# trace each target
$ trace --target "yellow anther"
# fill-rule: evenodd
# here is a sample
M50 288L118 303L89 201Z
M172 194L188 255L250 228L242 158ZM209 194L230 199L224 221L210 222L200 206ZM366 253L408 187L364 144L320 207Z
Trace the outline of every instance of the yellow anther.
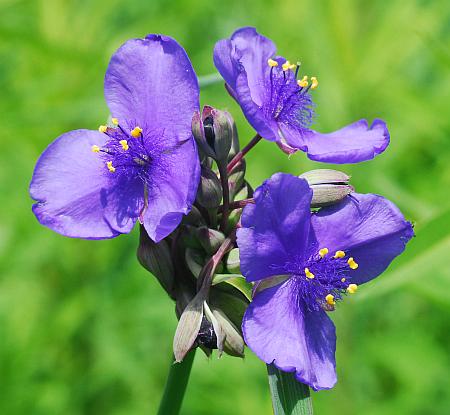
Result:
M311 77L311 89L313 89L317 88L318 84L319 84L317 78L315 77Z
M353 294L357 291L358 287L357 284L349 284L349 286L347 288L347 292L351 294Z
M129 148L129 144L128 146L127 140L123 139L124 140L120 140L119 142L121 145L123 149L124 150L128 150Z
M337 250L339 251L336 251L334 257L335 259L340 258L346 257L345 256L345 252L341 250Z
M91 148L92 152L97 153L100 151L100 147L97 145L93 145Z
M278 62L272 59L268 59L268 65L271 67L276 67L278 66Z
M130 133L132 137L137 138L139 137L143 130L138 126L136 126Z
M119 124L119 120L116 118L111 118L112 125L113 124L117 126Z
M323 248L319 250L319 254L321 258L322 256L322 258L327 255L329 251L328 248Z
M290 61L287 60L286 62L282 64L282 67L283 71L288 71L286 70L292 69L291 66L291 65ZM294 66L295 68L295 65Z
M306 277L309 279L313 279L315 277L313 273L312 274L308 268L305 268L304 272L305 272Z
M105 125L100 125L98 129L99 132L104 133L107 131L107 126Z
M297 65L295 64L291 64L289 67L289 69L294 70L295 69Z
M332 294L328 294L325 298L325 299L327 303L327 304L331 305L335 305L335 303L334 296Z
M346 279L344 276L342 279L341 277L341 282L345 282L346 280Z
M107 167L110 172L113 173L116 171L115 167L112 166L112 161L107 161L109 162L106 162Z
M304 88L302 87L307 87L308 85L308 76L305 75L302 79L297 81L298 86Z
M350 268L354 270L358 268L359 265L356 263L352 257L350 257L347 262Z

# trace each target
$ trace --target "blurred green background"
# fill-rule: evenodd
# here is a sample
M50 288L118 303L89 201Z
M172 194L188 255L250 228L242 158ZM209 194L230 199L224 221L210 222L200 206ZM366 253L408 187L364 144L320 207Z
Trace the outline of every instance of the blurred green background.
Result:
M360 289L357 295L344 302L333 315L338 331L337 367L339 382L333 390L313 394L316 413L381 415L398 414L442 414L450 412L450 294L450 196L450 54L450 7L447 1L300 1L150 1L128 0L36 1L0 0L0 103L1 125L0 178L0 414L151 414L156 412L170 361L172 337L176 324L173 304L135 259L138 232L105 241L69 240L39 225L33 216L27 189L37 157L52 140L65 131L80 128L95 128L109 116L103 97L103 77L110 56L125 40L152 32L172 35L185 47L199 76L213 73L212 50L215 42L242 25L253 25L276 42L281 53L294 61L300 59L306 72L319 78L320 86L314 94L317 105L317 130L331 131L357 119L381 117L390 125L392 143L387 152L373 161L342 168L352 175L357 191L380 193L394 201L415 224L418 237L382 277ZM228 357L208 359L198 352L182 414L271 414L271 407L264 365L248 351L245 361ZM250 181L256 185L276 171L299 173L316 165L300 153L289 159L270 143L261 142L248 160ZM220 83L202 90L202 102L230 110L237 120L242 141L248 141L253 133Z

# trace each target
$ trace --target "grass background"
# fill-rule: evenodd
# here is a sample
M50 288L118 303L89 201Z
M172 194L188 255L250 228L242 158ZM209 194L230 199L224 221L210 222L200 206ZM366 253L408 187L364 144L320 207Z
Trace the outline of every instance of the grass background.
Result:
M112 0L106 1L0 0L0 99L1 137L0 166L0 410L1 414L150 414L156 411L170 360L172 336L176 325L172 304L151 276L138 266L135 256L138 232L107 241L68 240L39 225L32 214L27 189L35 161L50 141L71 128L96 128L109 115L103 98L103 76L110 56L125 40L152 32L172 35L185 47L199 76L214 72L211 53L215 42L242 25L254 25L277 43L280 53L294 60L301 59L306 73L319 76L320 86L314 94L317 105L317 128L328 132L360 118L382 117L390 127L392 143L387 152L373 161L342 168L352 175L357 191L380 193L394 201L416 225L417 237L386 273L341 305L333 315L338 331L337 367L339 382L333 390L313 394L316 413L381 415L398 414L441 414L450 412L449 348L450 268L447 261L450 250L450 82L449 78L450 8L447 1L315 1L311 0L257 1L166 1ZM269 414L271 410L265 367L248 351L245 361L228 357L219 360L197 355L182 414ZM262 142L248 160L250 181L256 185L276 171L299 173L314 166L302 153L288 159L270 143ZM229 109L236 118L243 143L253 135L236 105L219 85L214 85L202 91L202 103Z

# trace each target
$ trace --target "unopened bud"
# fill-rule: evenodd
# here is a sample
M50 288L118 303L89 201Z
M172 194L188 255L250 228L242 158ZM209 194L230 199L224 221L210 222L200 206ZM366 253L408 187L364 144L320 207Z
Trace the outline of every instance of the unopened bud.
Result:
M222 198L222 187L219 179L215 173L210 169L202 166L201 173L200 183L199 185L197 195L196 197L199 204L204 207L208 209L216 208L220 205Z
M188 268L194 276L194 277L198 278L199 275L204 265L205 261L205 259L201 252L195 249L189 248L188 247L185 251L185 260Z
M183 224L187 225L198 226L199 224L203 224L205 223L204 219L201 214L197 207L193 206L192 206L190 211L188 215L183 216L182 223Z
M203 292L199 292L187 306L181 316L174 336L173 345L174 356L176 362L181 362L189 351L193 346L201 327L203 316L203 305L205 297Z
M226 266L228 271L232 274L240 274L240 265L239 248L235 248L230 251L226 260Z
M171 257L170 248L166 240L163 240L158 243L153 242L149 237L143 226L140 226L140 240L137 252L137 256L139 261L142 266L153 274L157 278L161 285L170 296L173 297L174 281L174 272L173 263Z
M244 357L244 342L243 337L241 332L231 321L221 309L217 308L213 309L213 314L217 321L219 323L224 334L224 341L223 348L226 353L232 356L240 357Z
M199 241L201 245L207 254L211 255L217 252L217 251L225 239L225 235L221 232L217 230L208 228L204 226L205 227L200 227L196 230L196 234Z
M232 200L234 199L236 194L242 189L244 183L245 171L246 167L245 162L245 160L242 160L233 172L229 177L228 181L229 183L229 187L230 197Z
M317 208L335 204L341 201L352 192L354 191L354 188L349 184L350 176L343 172L329 169L317 169L302 174L298 177L306 179L313 192L313 195L311 203L311 208Z
M219 162L227 160L230 150L233 138L233 126L230 115L224 111L219 110L209 106L205 106L201 114L198 112L195 113L192 120L192 131L198 145L205 154Z

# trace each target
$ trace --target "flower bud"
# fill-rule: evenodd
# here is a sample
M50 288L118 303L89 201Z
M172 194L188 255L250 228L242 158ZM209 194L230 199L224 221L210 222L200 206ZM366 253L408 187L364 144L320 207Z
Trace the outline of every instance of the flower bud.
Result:
M174 336L173 345L174 356L176 362L181 362L189 351L194 345L198 334L201 328L203 317L203 304L205 299L205 295L203 292L199 292L186 307L181 316Z
M215 173L210 169L202 166L201 173L201 177L196 198L199 204L204 207L208 209L212 209L217 207L220 205L222 198L222 187L219 179Z
M197 238L203 248L207 254L212 255L217 252L218 249L225 239L225 235L221 232L214 229L210 229L205 226L199 227L196 231Z
M166 240L163 240L158 243L153 242L149 237L143 226L140 226L140 240L137 252L137 257L141 265L150 272L157 278L161 285L170 296L174 299L174 272L173 263L171 257L170 248Z
M354 188L349 184L350 176L340 171L328 169L317 169L302 174L298 177L306 179L313 192L313 195L311 203L311 208L317 208L335 204L341 201L352 192L354 191Z
M199 112L195 113L192 120L192 131L198 145L205 154L218 162L226 162L231 146L233 138L233 127L230 115L224 111L219 110L209 106L204 106L201 116Z
M226 266L228 271L232 274L240 274L240 264L239 249L237 248L233 248L229 253L226 260Z

